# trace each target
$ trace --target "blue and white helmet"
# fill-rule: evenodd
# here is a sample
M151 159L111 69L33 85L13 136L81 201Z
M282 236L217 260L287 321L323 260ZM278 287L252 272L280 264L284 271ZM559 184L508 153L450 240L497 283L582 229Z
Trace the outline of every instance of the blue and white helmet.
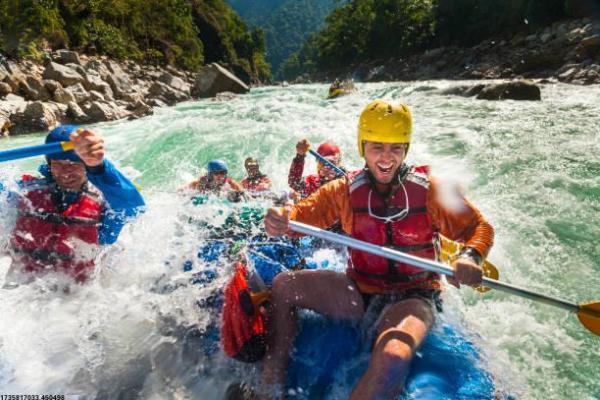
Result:
M209 161L206 168L207 168L208 173L223 172L228 172L228 168L226 162L222 160L218 159L219 160L213 160Z

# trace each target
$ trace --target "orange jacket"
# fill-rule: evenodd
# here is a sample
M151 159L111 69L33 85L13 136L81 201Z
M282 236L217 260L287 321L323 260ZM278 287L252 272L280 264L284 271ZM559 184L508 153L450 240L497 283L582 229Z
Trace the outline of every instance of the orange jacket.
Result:
M492 226L488 223L477 209L455 188L450 191L452 196L451 201L444 201L441 191L446 196L447 189L436 179L431 177L427 201L427 211L434 227L437 231L448 238L476 249L485 259L493 243L494 231ZM309 197L294 205L290 216L292 220L312 225L321 228L328 228L337 221L341 221L343 230L347 233L351 234L353 223L353 216L350 202L348 178L341 178L330 182L320 188Z

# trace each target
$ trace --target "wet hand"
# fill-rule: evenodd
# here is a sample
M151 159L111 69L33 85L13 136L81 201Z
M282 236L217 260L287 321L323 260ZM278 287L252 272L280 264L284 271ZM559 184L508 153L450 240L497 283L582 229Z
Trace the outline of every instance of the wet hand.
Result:
M310 143L307 139L303 139L297 143L296 146L296 150L298 155L306 155L310 147Z
M458 288L463 284L473 287L478 287L482 284L483 272L482 268L469 258L462 257L464 258L458 258L452 265L454 272L454 277L446 277L448 282Z
M85 129L79 129L70 135L70 138L74 145L74 150L76 153L88 167L94 167L102 164L105 154L104 140L92 131Z
M281 208L270 208L267 212L265 219L265 228L268 235L273 236L281 236L286 234L289 228L289 215L291 211L291 205L286 206Z

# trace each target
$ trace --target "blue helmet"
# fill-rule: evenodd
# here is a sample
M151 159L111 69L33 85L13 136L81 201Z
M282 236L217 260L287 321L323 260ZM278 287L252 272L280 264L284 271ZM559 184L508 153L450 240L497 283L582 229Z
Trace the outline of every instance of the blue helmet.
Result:
M208 173L223 172L228 172L228 168L226 163L222 160L210 160L207 165L207 169Z
M45 143L52 143L66 141L70 141L70 134L71 134L81 127L74 125L60 125L51 131L46 135ZM51 160L67 160L75 162L82 162L78 155L72 150L69 151L58 153L51 154L46 156L48 161Z

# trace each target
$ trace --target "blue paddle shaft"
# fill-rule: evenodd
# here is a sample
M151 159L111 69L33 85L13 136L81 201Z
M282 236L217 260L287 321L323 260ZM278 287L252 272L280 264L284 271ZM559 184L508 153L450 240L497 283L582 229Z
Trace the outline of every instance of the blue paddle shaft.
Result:
M16 160L36 156L59 153L64 151L63 146L63 142L54 142L56 143L51 143L40 145L31 146L8 150L0 151L0 162Z
M446 275L451 277L454 276L453 270L447 266L441 263L409 255L396 250L362 241L328 231L295 221L290 221L290 228L296 232L316 237L379 256L395 261L405 263L433 272ZM492 279L484 277L482 283L484 286L499 290L528 299L541 302L550 305L562 308L569 311L575 312L579 311L579 305L564 300L541 294L522 288Z
M324 157L319 154L315 151L311 149L308 149L309 153L319 160L322 163L326 165L330 168L334 170L337 174L341 176L345 176L346 175L344 171L340 168Z

